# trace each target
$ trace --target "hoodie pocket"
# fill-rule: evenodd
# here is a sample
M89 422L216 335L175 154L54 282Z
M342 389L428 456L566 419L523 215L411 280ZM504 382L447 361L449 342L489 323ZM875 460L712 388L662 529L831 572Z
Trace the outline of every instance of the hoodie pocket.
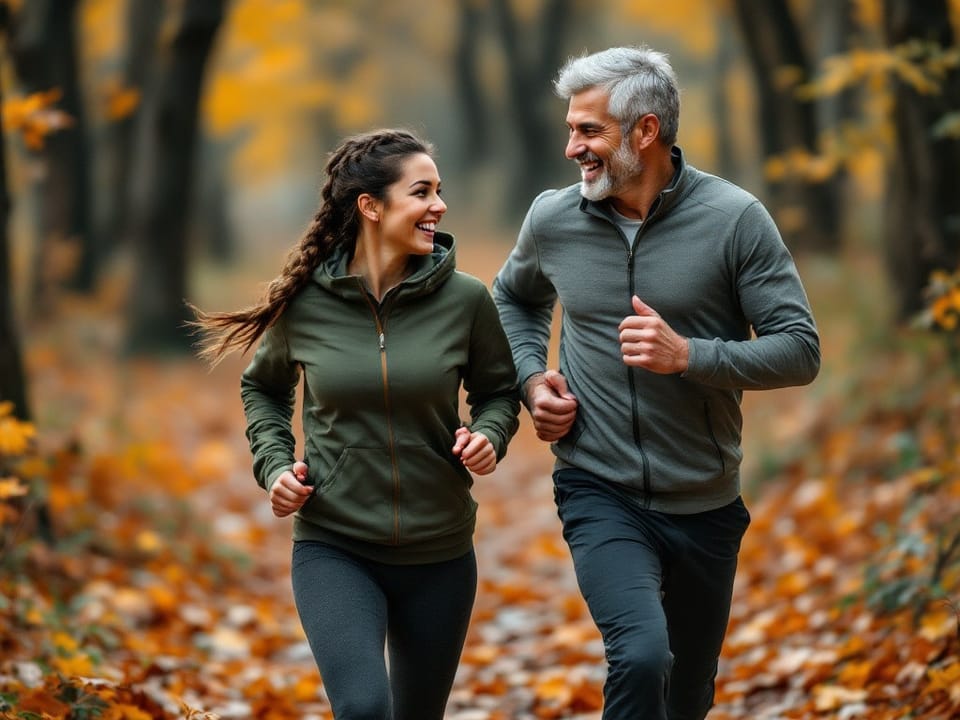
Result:
M455 533L473 524L477 506L469 491L471 477L465 468L454 464L457 460L452 456L446 457L424 444L398 447L400 475L399 500L399 536L401 542L424 540Z
M369 542L390 543L395 534L395 522L393 508L393 474L388 448L368 448L346 447L326 477L320 480L315 495L300 513L303 518L344 535Z
M462 473L450 461L425 445L401 446L392 455L388 448L346 447L326 478L321 481L315 496L301 512L304 519L356 539L383 544L396 544L427 539L453 533L474 521L476 505L469 492L470 476L464 468Z

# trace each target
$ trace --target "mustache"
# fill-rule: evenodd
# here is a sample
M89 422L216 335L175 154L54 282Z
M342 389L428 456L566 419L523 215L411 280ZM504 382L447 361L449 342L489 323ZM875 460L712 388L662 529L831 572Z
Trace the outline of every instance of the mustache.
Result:
M586 151L579 155L574 158L574 162L581 163L600 163L601 159L595 154L590 151Z

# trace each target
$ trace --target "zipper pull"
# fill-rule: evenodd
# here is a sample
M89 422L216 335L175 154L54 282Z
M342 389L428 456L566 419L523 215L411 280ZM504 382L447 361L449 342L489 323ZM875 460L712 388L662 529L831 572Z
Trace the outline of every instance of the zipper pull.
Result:
M379 347L380 351L384 351L385 349L385 336L383 332L382 331L379 335Z

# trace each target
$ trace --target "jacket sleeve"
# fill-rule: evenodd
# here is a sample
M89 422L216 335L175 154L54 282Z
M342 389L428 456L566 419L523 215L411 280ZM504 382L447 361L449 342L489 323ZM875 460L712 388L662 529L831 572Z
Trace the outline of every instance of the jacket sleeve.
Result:
M253 471L259 485L268 491L282 471L291 469L294 462L296 445L291 423L300 371L299 365L290 360L285 337L279 326L275 325L265 332L251 362L241 376L241 398L247 423L246 434L253 457Z
M542 195L534 200L522 225L516 244L494 280L492 290L494 300L515 361L521 386L532 375L546 369L552 319L557 297L556 290L542 272L536 239L534 217Z
M818 373L821 359L818 333L810 306L795 264L770 215L756 200L745 211L739 222L733 244L737 294L740 306L756 337L745 341L699 338L689 339L689 364L684 376L710 386L735 389L769 389L811 383Z
M498 462L504 457L509 442L518 430L520 405L516 371L507 339L500 322L496 308L486 288L481 286L470 335L469 357L463 383L471 417L470 430L482 432L490 439L495 449Z

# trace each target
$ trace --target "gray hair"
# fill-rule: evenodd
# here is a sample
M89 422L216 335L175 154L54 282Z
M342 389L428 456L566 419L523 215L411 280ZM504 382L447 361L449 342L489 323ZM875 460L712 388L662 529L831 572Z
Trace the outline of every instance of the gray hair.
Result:
M586 54L569 59L559 72L554 84L555 93L564 100L584 91L597 87L603 88L609 96L608 112L619 121L624 135L628 134L643 115L651 113L657 116L660 122L659 140L668 145L675 144L679 125L680 93L676 76L665 53L652 50L645 46L612 48L592 54Z

